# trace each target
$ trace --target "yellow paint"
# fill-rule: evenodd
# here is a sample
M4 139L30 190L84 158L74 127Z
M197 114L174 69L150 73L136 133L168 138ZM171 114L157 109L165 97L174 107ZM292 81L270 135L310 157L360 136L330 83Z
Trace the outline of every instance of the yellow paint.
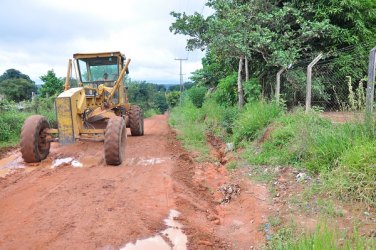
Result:
M64 85L64 89L65 91L69 89L70 87L70 81L72 69L72 61L70 58L68 64L68 69L66 79L66 81Z
M66 91L59 95L56 99L56 109L58 125L59 135L59 139L60 143L65 144L70 144L75 142L75 138L79 138L79 132L82 127L82 121L80 115L86 108L86 101L85 97L84 88L79 87L77 88L72 88Z
M129 105L126 93L123 79L125 74L128 70L130 59L125 62L125 56L119 52L107 52L103 53L74 54L75 61L69 60L67 75L67 79L65 85L65 91L56 98L56 109L58 126L58 130L54 129L48 129L49 134L59 133L59 143L66 144L74 143L76 139L89 136L93 138L103 138L105 129L97 129L95 128L85 129L83 120L86 115L87 122L101 120L110 118L116 115L120 115L119 108L122 107L129 111ZM71 88L69 79L72 73L72 69L76 69L78 59L96 58L105 57L112 57L114 56L118 58L118 62L119 76L113 87L100 84L96 89L96 84L94 81L91 87L88 83L85 87ZM112 100L116 92L118 103L116 103ZM94 95L86 95L85 91L91 90ZM88 69L88 80L93 79ZM89 110L91 112L85 112Z

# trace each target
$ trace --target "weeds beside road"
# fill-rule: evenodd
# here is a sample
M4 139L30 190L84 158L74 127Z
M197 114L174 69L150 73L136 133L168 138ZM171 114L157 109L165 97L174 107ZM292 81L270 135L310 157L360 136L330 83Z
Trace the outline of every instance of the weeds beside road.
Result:
M307 114L300 110L288 113L274 103L258 102L247 104L243 110L239 111L233 107L221 106L210 98L206 99L201 108L197 108L187 97L183 105L172 110L169 123L179 131L179 137L187 149L200 153L198 159L207 159L209 150L206 140L206 134L212 134L220 138L225 142L235 144L239 152L237 161L230 162L226 165L231 169L241 166L243 161L254 166L253 177L265 175L264 181L274 182L277 172L269 169L277 169L281 166L291 166L296 169L304 171L315 180L307 184L304 188L307 192L311 192L310 197L323 197L322 206L331 202L347 202L359 204L374 211L376 203L376 170L374 166L376 161L376 140L375 124L352 123L342 124L334 124L328 120L321 117L319 112L312 112ZM352 246L358 249L372 249L374 242L371 238L361 236L356 230L344 238L343 232L335 231L332 227L304 234L288 226L280 228L269 243L274 249L310 249L303 246L323 241L328 246L336 246L345 249Z
M41 98L37 97L30 101L26 101L18 103L11 102L5 101L0 101L0 148L3 147L16 146L19 142L19 138L22 126L27 117L34 114L39 114L45 116L49 121L51 125L56 125L56 118L54 106L54 101L55 97L45 98Z

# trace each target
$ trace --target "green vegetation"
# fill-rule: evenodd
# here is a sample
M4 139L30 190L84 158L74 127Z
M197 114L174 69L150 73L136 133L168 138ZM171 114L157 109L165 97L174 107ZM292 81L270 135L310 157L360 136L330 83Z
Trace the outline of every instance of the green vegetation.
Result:
M340 124L334 125L329 121L320 117L319 113L313 112L307 114L300 110L290 113L286 113L274 103L269 103L262 101L247 104L241 111L230 106L221 106L212 97L215 93L206 98L201 108L196 108L187 94L182 105L175 108L171 111L170 124L178 130L178 137L187 149L198 153L198 160L210 160L209 150L206 135L210 133L230 142L236 141L238 146L245 148L243 155L252 165L252 178L266 182L271 182L275 177L274 165L292 165L309 170L311 174L320 176L321 181L311 188L308 199L319 192L325 195L332 195L342 200L349 201L357 201L374 207L376 203L376 169L374 165L376 161L376 136L374 127L356 123ZM282 228L274 235L269 245L270 249L371 249L374 244L371 240L360 236L356 231L346 236L340 234L334 230L319 226L315 232L299 234L291 228ZM335 203L327 198L323 199L318 197L314 205L315 210L326 216L335 217L340 217L344 215L341 209L336 207ZM270 217L269 222L274 227L279 227L282 223L279 217ZM230 171L242 165L236 162L231 162L227 167ZM269 135L265 137L264 132L269 126ZM231 115L231 120L226 120L226 113ZM233 130L226 129L226 121ZM265 141L260 145L260 139ZM305 201L296 201L300 203Z
M62 78L58 78L54 72L53 70L48 70L47 74L40 77L40 78L44 83L40 89L39 92L41 97L48 97L60 94L64 89L64 83Z
M25 100L30 99L32 95L32 92L36 93L36 87L34 82L27 75L23 74L19 71L14 69L7 69L0 77L0 96L3 95L4 99L9 101L13 100L13 101L17 102ZM0 99L1 101L1 96Z
M261 131L278 116L282 113L281 109L277 104L273 103L269 103L262 101L258 101L260 102L248 103L242 111L234 124L233 139L236 145L243 141L251 141L255 139L259 136Z
M348 250L352 249L361 250L369 250L374 249L375 242L371 239L363 237L355 230L351 234L351 236L346 237L346 232L340 232L339 230L329 229L326 223L317 224L315 231L312 233L307 232L299 235L299 237L295 237L297 233L296 231L296 227L292 225L281 229L273 236L271 241L268 244L268 249L279 250L321 250L325 249L332 250Z
M356 200L364 202L371 205L376 205L376 169L374 166L376 159L374 155L376 148L374 127L365 126L364 124L353 123L334 125L327 120L323 119L316 113L306 114L300 111L284 115L274 120L269 137L261 147L247 145L245 156L251 164L266 165L293 165L305 168L316 174L321 174L323 179L323 188L328 192L346 200Z
M374 206L376 205L376 169L375 165L376 159L376 146L375 137L363 140L365 141L357 139L352 146L352 147L344 151L339 158L339 166L330 173L326 173L324 176L327 181L326 187L328 192L330 192L345 200L358 200Z
M206 92L207 92L207 89L205 87L201 86L194 86L187 91L187 96L188 94L189 98L192 102L197 108L201 108L203 104Z
M186 95L183 105L177 107L172 110L170 119L171 125L179 130L179 137L187 149L200 152L207 156L206 135L210 133L229 142L233 142L239 147L246 148L242 156L252 164L273 166L284 165L292 165L301 168L305 168L314 174L321 176L322 182L321 191L345 200L354 200L363 202L370 205L376 205L376 169L374 165L376 161L376 135L374 126L367 126L361 123L333 124L320 116L318 112L305 113L301 110L286 114L277 104L261 101L249 103L240 111L230 106L222 106L208 95L201 108L197 108L192 102L190 95ZM261 180L270 180L274 177L266 172L265 169L254 166L254 174L259 173ZM254 141L262 140L262 143L250 143Z
M192 50L207 48L207 53L202 62L204 68L195 72L192 79L195 83L212 87L222 85L220 81L229 76L237 78L237 100L242 103L241 99L245 98L246 86L245 82L251 79L257 79L264 84L262 92L264 96L272 96L275 79L275 73L280 69L304 61L309 62L320 52L327 54L331 62L329 69L336 79L343 79L347 76L351 76L355 83L359 81L366 75L369 50L375 45L371 43L376 40L376 16L375 12L376 2L372 0L361 1L357 0L352 0L344 2L340 0L330 1L317 0L313 1L297 1L293 0L271 1L208 0L206 5L214 11L210 16L204 16L197 12L191 15L184 13L171 12L175 19L170 28L172 33L190 36L187 40L187 48ZM332 83L318 77L316 86L313 90L314 94L318 99L323 101L335 98L332 87ZM286 103L293 103L296 90L304 87L304 81L297 80L298 85L286 85ZM346 85L336 85L336 92L348 91ZM301 78L305 73L301 71L298 75L289 77Z
M227 142L233 142L237 148L242 148L242 157L252 165L252 177L268 182L275 178L274 166L294 166L300 169L306 169L311 175L320 179L313 193L322 192L327 199L329 194L346 201L358 201L373 207L376 205L375 124L352 123L344 124L333 124L320 116L318 111L306 113L299 109L287 113L287 108L297 106L303 100L306 87L306 67L321 51L325 56L320 66L336 80L329 81L319 71L313 81L313 97L321 106L317 110L328 108L330 102L336 101L336 108L343 110L364 110L364 78L367 74L369 52L376 38L376 2L372 0L328 1L321 0L309 1L298 1L292 0L272 1L208 0L206 4L213 10L209 17L198 13L191 14L171 12L175 19L170 28L171 33L188 35L187 49L207 49L202 62L203 68L194 72L191 79L195 88L208 89L207 94L192 96L192 92L187 91L182 104L171 110L171 124L178 130L178 134L187 148L196 151L200 148L207 154L206 135L211 133ZM360 247L363 240L356 234L347 238L339 245L339 237L336 232L326 229L292 239L292 229L279 231L282 240L272 249L368 249ZM281 68L285 68L283 89L280 104L274 103L275 75ZM322 202L318 197L317 202L321 212L331 216L341 216L341 212L330 202ZM232 169L243 164L231 163L227 168ZM273 217L271 224L280 224Z
M34 114L40 114L46 116L52 126L56 125L56 117L54 107L54 97L47 98L43 98L35 97L33 101L31 102L26 101L18 103L11 102L7 101L0 101L0 147L14 146L18 144L21 130L23 124L27 117Z
M164 86L145 82L131 81L127 85L127 89L128 97L130 102L138 105L142 108L147 116L151 116L153 113L158 114L162 114L168 109L168 105L166 99L166 90Z
M178 91L171 91L166 94L166 99L168 104L170 108L177 106L179 104L180 100L180 92Z
M181 139L184 147L191 151L199 152L202 158L208 157L209 153L209 149L206 142L206 134L205 129L206 127L203 118L201 110L197 109L189 99L184 100L184 105L176 107L173 111L170 116L170 125L178 129L178 133L177 135L178 139Z

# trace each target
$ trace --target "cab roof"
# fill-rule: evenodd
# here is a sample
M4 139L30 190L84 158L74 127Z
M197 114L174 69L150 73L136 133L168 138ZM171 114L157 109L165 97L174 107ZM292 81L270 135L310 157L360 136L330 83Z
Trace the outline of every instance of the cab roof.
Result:
M74 59L92 58L108 57L113 56L119 56L125 59L125 55L118 51L116 52L109 52L91 53L77 53L73 55Z

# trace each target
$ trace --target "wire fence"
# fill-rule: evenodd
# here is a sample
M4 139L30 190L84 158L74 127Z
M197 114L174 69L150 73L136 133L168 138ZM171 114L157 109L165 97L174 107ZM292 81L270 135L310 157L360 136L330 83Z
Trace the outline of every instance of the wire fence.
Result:
M319 109L325 111L364 111L366 103L367 75L369 66L369 55L365 54L359 47L353 47L322 55L316 58L317 62L313 63L313 58L302 60L292 65L287 69L281 70L280 79L278 84L278 73L277 76L276 93L280 93L280 97L290 109L301 106L304 107ZM311 83L311 88L307 87L307 83ZM308 70L312 65L311 72ZM280 85L280 90L277 89Z

